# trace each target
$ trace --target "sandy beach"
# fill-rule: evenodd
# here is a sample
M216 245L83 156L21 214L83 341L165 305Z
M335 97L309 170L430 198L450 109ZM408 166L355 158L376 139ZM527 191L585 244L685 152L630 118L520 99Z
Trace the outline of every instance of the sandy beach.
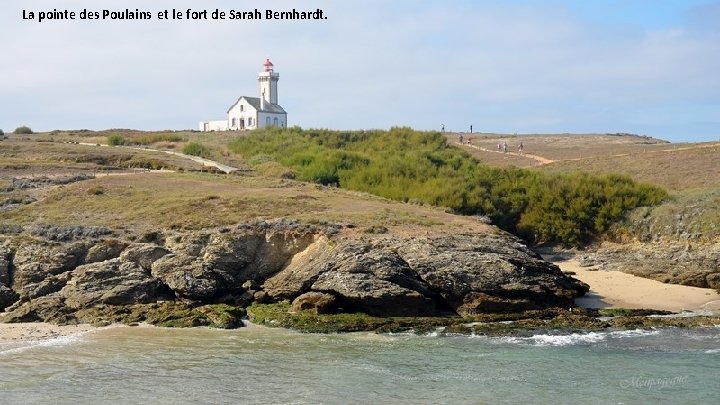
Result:
M710 310L715 311L720 310L720 294L712 289L701 288L664 283L617 271L606 271L580 267L576 259L554 262L564 271L570 271L575 273L574 277L590 285L591 289L587 295L576 300L577 305L588 308L607 308L611 307L626 308L647 308L665 310L677 312L684 311Z
M0 347L17 343L40 341L83 333L97 329L89 325L72 325L60 326L47 323L0 323Z

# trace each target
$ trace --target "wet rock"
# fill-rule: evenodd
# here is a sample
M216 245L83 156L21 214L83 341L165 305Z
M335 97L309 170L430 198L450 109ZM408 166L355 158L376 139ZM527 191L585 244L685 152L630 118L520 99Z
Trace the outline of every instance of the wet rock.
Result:
M328 314L337 312L337 301L334 295L320 292L308 292L299 296L292 301L291 311L295 312L304 311L311 311L317 314Z

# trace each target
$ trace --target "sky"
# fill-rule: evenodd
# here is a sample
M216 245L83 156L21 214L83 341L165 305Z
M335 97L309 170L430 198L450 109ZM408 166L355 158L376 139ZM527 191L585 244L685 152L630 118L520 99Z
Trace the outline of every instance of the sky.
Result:
M197 129L199 121L225 119L227 109L241 95L258 96L257 75L265 58L271 58L279 75L279 102L288 113L288 123L306 128L373 129L406 126L426 130L467 131L472 124L475 132L528 133L634 133L680 142L720 140L720 1L686 0L515 0L341 0L149 0L3 0L0 5L0 128L7 132L26 124L34 130L131 128L144 130ZM157 20L158 10L199 10L323 10L328 19L305 21L254 20ZM70 10L151 11L153 20L25 20L22 11Z

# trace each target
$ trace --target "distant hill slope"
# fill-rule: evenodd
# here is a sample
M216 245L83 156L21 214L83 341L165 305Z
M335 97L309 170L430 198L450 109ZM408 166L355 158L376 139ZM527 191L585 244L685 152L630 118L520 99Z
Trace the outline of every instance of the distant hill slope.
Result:
M447 135L449 140L459 146L459 136L464 136L462 148L486 164L502 167L511 166L534 168L551 173L565 173L579 171L594 173L606 173L627 174L637 181L653 183L672 190L682 190L696 188L720 188L720 142L689 143L675 144L653 138L634 135L591 134L583 135L563 134L531 135L476 134L455 133ZM498 149L498 144L508 143L508 154ZM523 153L518 152L519 143L523 143Z

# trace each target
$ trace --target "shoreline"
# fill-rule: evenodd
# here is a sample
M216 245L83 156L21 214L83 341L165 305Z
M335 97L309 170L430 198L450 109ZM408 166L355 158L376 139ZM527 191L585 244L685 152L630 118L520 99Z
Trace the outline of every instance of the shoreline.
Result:
M672 284L668 284L618 271L598 270L591 267L580 267L576 259L553 261L562 271L574 273L574 277L590 285L590 290L586 295L575 300L579 307L589 309L608 309L612 308L635 309L651 309L680 313L690 311L699 314L720 312L720 294L716 290ZM128 326L120 324L115 324L105 327L98 327L87 324L73 325L59 325L43 322L28 322L26 323L0 323L0 353L9 350L13 350L31 344L40 344L55 339L75 336L107 328ZM260 323L252 323L245 321L246 327L265 327Z
M100 328L85 324L79 325L58 325L42 322L29 322L27 323L0 323L0 354L8 351L12 351L26 347L33 344L42 344L53 340L58 339L81 335L100 329Z
M675 312L692 311L720 311L720 293L712 289L673 284L668 284L619 271L605 270L598 270L591 267L580 267L578 261L574 259L559 261L553 261L565 272L572 272L574 277L590 285L590 290L584 297L576 298L575 303L579 306L585 308L655 309Z

